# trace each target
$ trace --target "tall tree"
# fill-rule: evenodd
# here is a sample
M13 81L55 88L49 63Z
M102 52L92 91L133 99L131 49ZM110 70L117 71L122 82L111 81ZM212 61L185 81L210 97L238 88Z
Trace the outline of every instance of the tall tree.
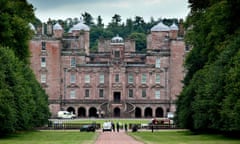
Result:
M97 27L103 28L104 27L103 20L100 15L99 17L98 15L97 20Z
M26 2L28 1L24 0L1 0L0 3L1 7L0 8L0 28L1 26L0 35L0 45L4 46L8 46L13 49L15 54L22 60L26 63L28 62L29 54L28 45L28 41L31 37L28 25L28 23L33 21L34 19L34 10L32 5Z
M90 13L86 12L85 11L82 15L84 22L86 25L90 26L94 24L93 19L93 18Z
M189 29L186 34L185 41L188 44L192 46L192 50L187 56L185 63L185 65L187 72L184 82L185 85L181 94L177 102L177 121L180 126L191 129L195 131L207 131L222 132L231 134L240 132L239 122L240 116L238 112L239 108L239 92L236 88L239 82L237 76L239 69L238 65L239 55L239 36L240 22L237 18L236 14L240 9L239 0L235 1L222 0L218 1L214 0L205 0L200 2L195 0L189 0L191 8L191 12L187 18L186 25Z
M1 66L0 73L0 120L1 118L0 127L0 134L7 134L13 132L17 130L27 130L27 129L42 125L47 122L49 115L48 103L47 96L43 91L40 85L36 80L34 75L29 65L29 53L28 43L32 36L32 31L30 30L29 23L31 22L38 23L37 19L34 20L33 6L30 4L28 4L26 0L2 0L0 3L0 27L1 25L0 34L0 68ZM35 120L36 117L39 120Z

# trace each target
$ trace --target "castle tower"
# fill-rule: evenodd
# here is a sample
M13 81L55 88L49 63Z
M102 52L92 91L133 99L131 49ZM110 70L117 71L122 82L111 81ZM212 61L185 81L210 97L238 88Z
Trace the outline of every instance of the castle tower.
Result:
M70 29L68 33L69 33L69 36L73 36L78 37L79 42L77 43L79 43L78 46L79 44L78 48L82 50L88 55L89 55L89 41L90 33L89 35L90 28L86 25L82 22L84 21L80 21L79 23L75 25Z
M170 26L170 39L177 39L178 35L178 30L179 30L178 26L174 23Z
M169 34L170 28L166 25L161 22L159 23L153 27L151 29L151 33L149 37L148 35L148 39L147 37L149 44L148 42L147 50L157 50L164 49L168 46L166 45L169 37Z
M53 33L55 38L62 38L63 34L63 30L62 26L58 23L56 23L53 27Z

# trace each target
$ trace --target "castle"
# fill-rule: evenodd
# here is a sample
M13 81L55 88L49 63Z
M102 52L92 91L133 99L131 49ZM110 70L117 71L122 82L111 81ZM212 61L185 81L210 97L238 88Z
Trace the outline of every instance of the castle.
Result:
M175 102L183 87L182 81L184 76L184 72L183 63L186 51L182 37L179 37L179 27L174 23L170 26L165 25L161 22L151 28L151 32L147 37L147 44L146 53L136 53L135 41L131 39L124 39L117 35L111 39L99 39L98 48L97 52L90 52L89 44L90 28L81 21L70 29L68 33L64 33L62 26L58 23L54 25L48 25L48 36L36 34L30 42L29 46L31 54L31 66L38 80L49 96L49 107L53 117L56 117L57 112L61 110L66 110L75 114L80 118L89 117L122 117L135 118L158 117L166 117L168 113L174 113L176 109ZM32 31L36 29L31 25Z

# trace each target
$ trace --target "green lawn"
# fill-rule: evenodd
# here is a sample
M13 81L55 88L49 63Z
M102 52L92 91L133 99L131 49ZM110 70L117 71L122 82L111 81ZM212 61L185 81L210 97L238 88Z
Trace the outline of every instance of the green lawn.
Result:
M97 137L98 133L88 132L81 132L81 133L78 131L61 131L57 130L59 131L43 131L27 132L23 132L9 136L4 138L0 138L0 144L94 144L94 141Z
M187 131L154 131L153 133L150 131L139 131L141 132L136 132L134 133L130 132L128 133L129 135L134 137L139 140L144 142L146 144L239 144L240 142L240 138L239 140L226 138L220 135L194 135Z
M23 132L11 135L7 137L1 138L0 139L0 144L93 144L97 137L99 133L97 132L80 132L77 130L50 130L48 131L41 131L27 132ZM142 141L146 144L239 144L240 140L236 140L227 138L220 135L192 135L190 132L186 131L176 131L178 130L170 131L155 131L152 133L150 129L149 131L140 131L133 133L130 131L127 133L130 135L141 141Z

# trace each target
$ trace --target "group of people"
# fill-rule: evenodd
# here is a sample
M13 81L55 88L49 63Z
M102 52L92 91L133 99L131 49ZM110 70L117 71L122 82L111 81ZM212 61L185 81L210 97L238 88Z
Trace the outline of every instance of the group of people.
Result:
M120 123L118 121L116 124L116 129L118 133L120 129ZM112 131L115 132L115 126L114 122L111 122L112 126ZM124 128L127 133L128 128L127 125L128 124L124 124Z

